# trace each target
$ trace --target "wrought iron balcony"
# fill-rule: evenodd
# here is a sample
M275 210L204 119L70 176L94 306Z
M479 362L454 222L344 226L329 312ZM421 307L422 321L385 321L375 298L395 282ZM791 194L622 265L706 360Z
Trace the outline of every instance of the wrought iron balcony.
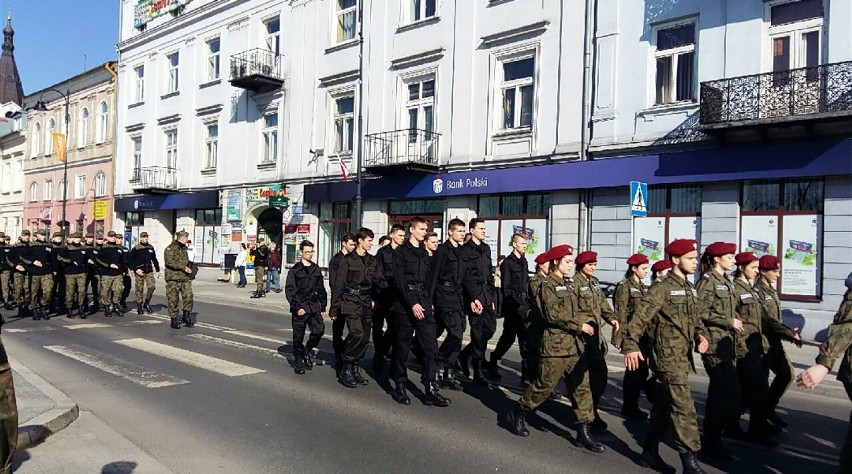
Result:
M178 170L174 168L155 166L135 168L131 179L131 183L134 191L142 193L164 193L173 192L178 189Z
M776 125L789 125L793 122L829 121L852 118L852 61L797 69L702 82L700 93L700 119L697 128L707 133L735 128L755 128Z
M365 135L365 169L375 174L390 174L404 172L436 172L439 168L438 149L439 151L440 134L425 130L414 129L383 132Z
M266 92L280 88L284 81L282 73L281 56L265 49L257 48L233 55L230 62L230 82L233 86L257 92Z

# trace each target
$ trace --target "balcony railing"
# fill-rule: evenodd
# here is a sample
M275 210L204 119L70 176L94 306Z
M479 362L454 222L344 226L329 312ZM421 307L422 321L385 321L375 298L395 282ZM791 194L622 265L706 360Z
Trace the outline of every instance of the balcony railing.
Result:
M178 170L174 168L158 166L151 166L134 169L132 174L131 181L134 190L141 192L173 191L178 189Z
M414 129L383 132L365 135L365 167L377 170L384 168L392 168L410 171L422 171L429 172L437 170L439 166L438 154L440 138L440 134L425 130Z
M781 122L826 117L852 115L852 61L818 66L711 81L701 83L700 128L717 128L728 125L749 125L751 121L756 124L763 122Z
M230 67L230 82L233 86L257 92L265 92L280 88L284 81L282 73L281 56L265 49L255 48L231 56Z

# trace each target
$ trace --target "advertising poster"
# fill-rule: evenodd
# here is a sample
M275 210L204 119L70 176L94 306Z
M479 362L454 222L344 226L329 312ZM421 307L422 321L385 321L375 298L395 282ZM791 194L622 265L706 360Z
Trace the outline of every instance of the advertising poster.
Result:
M521 232L523 223L521 220L502 220L501 224L499 244L501 246L498 248L497 255L491 262L496 266L496 258L501 255L506 256L512 251L511 242L511 237L515 231Z
M537 255L545 251L549 248L547 225L546 219L531 219L526 221L526 228L516 227L513 232L524 233L527 237L527 243L526 256L529 268L532 273L535 269L535 264L534 260Z
M241 220L241 210L240 206L241 202L241 195L240 191L230 191L227 193L226 214L226 221L232 222Z
M639 253L647 256L652 263L664 259L665 237L665 218L661 217L638 217L634 218L633 247L635 253Z
M778 243L778 216L742 216L740 249L745 252L753 252L759 257L766 255L777 255Z
M497 257L499 255L498 250L498 240L500 221L486 220L486 234L485 243L489 245L491 252L492 264L496 263Z
M693 239L700 242L700 219L697 217L669 217L669 231L668 240L671 241L677 239Z
M231 227L231 242L242 242L243 238L242 225L238 223L234 223Z
M820 294L818 269L819 265L819 254L822 243L820 239L822 232L822 216L816 215L788 215L783 217L782 264L780 290L784 295L816 296Z

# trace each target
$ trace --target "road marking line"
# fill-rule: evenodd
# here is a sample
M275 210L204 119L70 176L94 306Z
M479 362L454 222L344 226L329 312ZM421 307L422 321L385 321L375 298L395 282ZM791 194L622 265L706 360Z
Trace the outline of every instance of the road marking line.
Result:
M286 345L286 343L280 339L278 339L263 335L244 331L234 330L229 330L227 331L223 331L227 334L235 335L274 343L284 345Z
M187 337L215 343L230 347L258 352L278 358L283 356L277 350L243 343L226 339L200 334L192 334Z
M261 373L266 371L255 368L182 349L140 338L133 338L131 339L115 340L114 343L173 360L192 366L231 377Z
M225 331L236 330L236 328L221 326L213 324L201 322L196 322L195 326L201 328L220 331ZM152 313L147 316L154 318L166 321L172 320L167 315L163 315L155 313Z
M148 370L130 362L120 360L106 354L99 354L94 351L88 352L84 349L57 345L43 346L49 350L110 374L124 379L147 388L159 388L190 383L189 381L154 371ZM112 361L107 363L104 359Z
M164 321L158 320L140 320L136 321L128 321L121 324L125 326L138 325L147 325L160 324L164 323Z
M82 329L99 328L105 328L112 327L112 324L100 323L85 323L83 324L65 325L64 328L72 330Z
M10 333L26 333L30 332L49 331L53 331L58 329L54 327L45 326L47 327L23 328L7 328L2 331Z

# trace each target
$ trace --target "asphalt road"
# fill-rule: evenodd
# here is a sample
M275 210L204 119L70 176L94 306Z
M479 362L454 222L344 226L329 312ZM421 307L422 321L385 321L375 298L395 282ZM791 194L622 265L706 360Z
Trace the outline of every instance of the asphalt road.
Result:
M465 393L442 391L453 400L449 408L428 407L418 403L419 383L410 385L413 402L409 407L396 404L387 393L391 385L371 372L371 385L348 390L336 382L332 365L319 366L304 376L295 375L290 366L290 316L270 311L196 302L200 324L192 329L171 330L163 306L155 305L155 314L106 319L101 314L85 320L54 318L49 321L11 320L3 327L7 351L153 457L177 473L222 472L260 473L310 471L314 473L337 472L573 472L651 472L636 465L645 424L625 421L617 415L621 405L620 372L616 363L611 365L610 386L603 402L610 431L599 436L609 450L600 456L574 446L573 410L564 402L547 401L529 421L532 433L529 438L518 438L505 429L504 414L519 396L517 351L509 352L503 386L486 391L466 384ZM731 442L736 459L728 463L707 465L709 472L836 472L837 456L849 422L849 401L790 391L781 406L792 427L780 437L781 448L769 450ZM707 379L696 376L692 382L699 413L703 413ZM328 320L319 358L332 360L330 338L331 325ZM663 458L680 467L674 449L662 448ZM412 371L409 378L416 383L420 375Z

